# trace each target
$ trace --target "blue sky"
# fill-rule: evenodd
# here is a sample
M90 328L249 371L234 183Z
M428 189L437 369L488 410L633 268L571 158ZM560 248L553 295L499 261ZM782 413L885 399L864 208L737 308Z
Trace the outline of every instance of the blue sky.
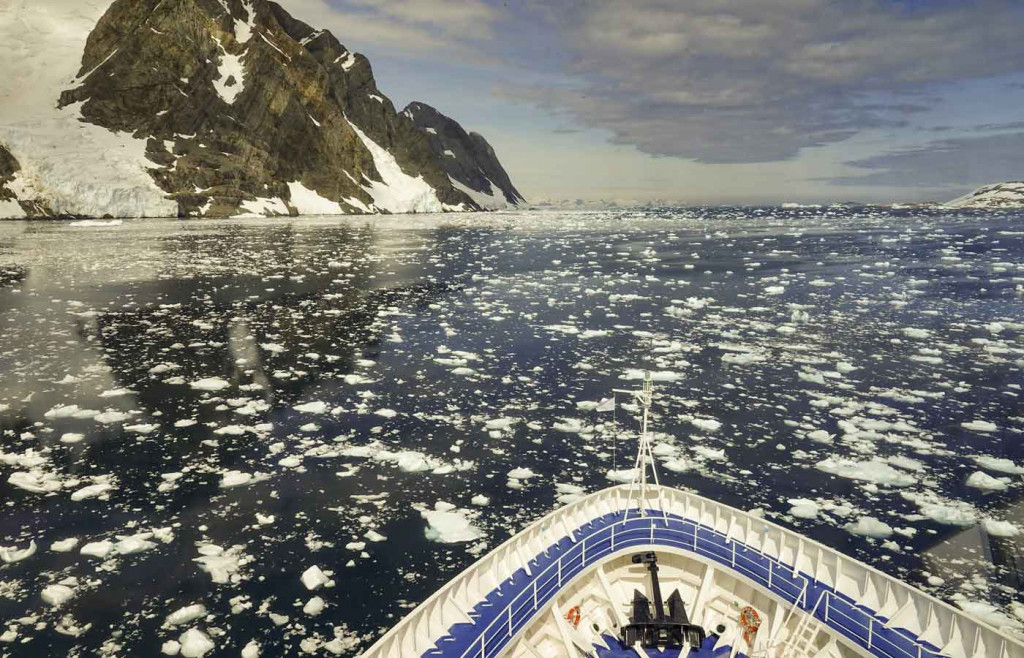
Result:
M517 185L530 200L565 199L715 203L852 200L875 201L947 199L979 184L1024 177L1024 5L1014 0L508 0L280 0L297 18L332 31L343 44L370 57L379 86L400 108L413 99L427 102L489 139Z

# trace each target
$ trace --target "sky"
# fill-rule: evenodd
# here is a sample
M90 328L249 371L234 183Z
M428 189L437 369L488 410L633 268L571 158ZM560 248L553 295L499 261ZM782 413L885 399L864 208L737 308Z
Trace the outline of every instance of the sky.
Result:
M293 15L316 27L329 29L344 45L369 57L379 87L400 109L413 99L432 105L488 139L520 191L532 202L569 199L705 204L855 201L917 201L950 199L983 184L1024 178L1024 1L1004 0L279 0Z

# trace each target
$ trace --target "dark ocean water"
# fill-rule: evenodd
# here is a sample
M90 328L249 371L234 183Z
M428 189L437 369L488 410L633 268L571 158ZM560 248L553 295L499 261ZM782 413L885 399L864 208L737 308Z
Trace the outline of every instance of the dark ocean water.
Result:
M268 655L357 653L417 603L511 533L573 496L609 485L608 470L627 469L635 423L622 408L612 417L588 409L640 368L658 372L656 428L661 480L745 509L760 508L771 518L1011 629L1024 625L1024 401L1024 217L1010 213L974 214L829 208L685 210L351 219L197 221L145 220L113 226L77 226L63 222L0 222L0 545L11 559L35 542L35 554L0 566L0 656L149 656L194 627L213 640L212 656L235 656L252 640ZM465 542L440 542L423 515L442 500L467 522ZM316 564L335 585L308 592L299 576ZM180 626L166 623L167 615L195 603L206 609ZM316 595L326 606L315 616L302 608Z

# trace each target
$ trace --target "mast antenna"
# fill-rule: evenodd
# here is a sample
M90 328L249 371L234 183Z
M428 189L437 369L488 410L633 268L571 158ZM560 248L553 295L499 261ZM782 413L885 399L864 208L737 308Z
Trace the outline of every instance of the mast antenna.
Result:
M642 390L633 390L613 389L613 394L619 393L632 396L642 407L643 412L636 459L626 507L628 516L630 507L635 493L637 494L637 510L640 517L647 517L648 491L649 483L647 473L649 465L654 484L657 488L657 503L663 514L665 514L661 488L656 468L656 463L652 449L651 435L649 431L649 422L650 410L653 400L653 382L650 371L645 370Z

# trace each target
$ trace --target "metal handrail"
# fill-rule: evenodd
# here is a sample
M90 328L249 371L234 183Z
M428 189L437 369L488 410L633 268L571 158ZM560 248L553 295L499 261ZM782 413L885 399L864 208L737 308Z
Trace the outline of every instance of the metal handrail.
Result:
M827 625L830 607L829 602L836 594L827 590L821 595L812 610L806 610L809 581L772 555L745 547L738 553L736 549L737 542L718 530L689 519L667 518L658 516L625 518L610 524L585 537L535 577L531 584L513 598L480 633L477 639L461 654L461 658L491 658L497 655L567 581L574 577L587 566L625 548L653 544L656 533L661 544L679 547L727 564L734 570L758 582L791 604L786 620L800 607L813 617L824 596L825 602L825 620ZM865 612L857 610L869 619L867 627L840 610L833 611L869 630L869 649L871 649L874 629L881 628L897 632L917 649L916 653L907 652L886 638L880 638L900 653L882 652L891 658L922 658L939 655ZM834 629L849 636L849 628L838 624ZM764 564L758 560L768 561L767 578L762 575ZM722 542L733 547L724 556ZM747 557L746 553L755 553L757 560ZM722 541L714 542L706 536L710 535Z

